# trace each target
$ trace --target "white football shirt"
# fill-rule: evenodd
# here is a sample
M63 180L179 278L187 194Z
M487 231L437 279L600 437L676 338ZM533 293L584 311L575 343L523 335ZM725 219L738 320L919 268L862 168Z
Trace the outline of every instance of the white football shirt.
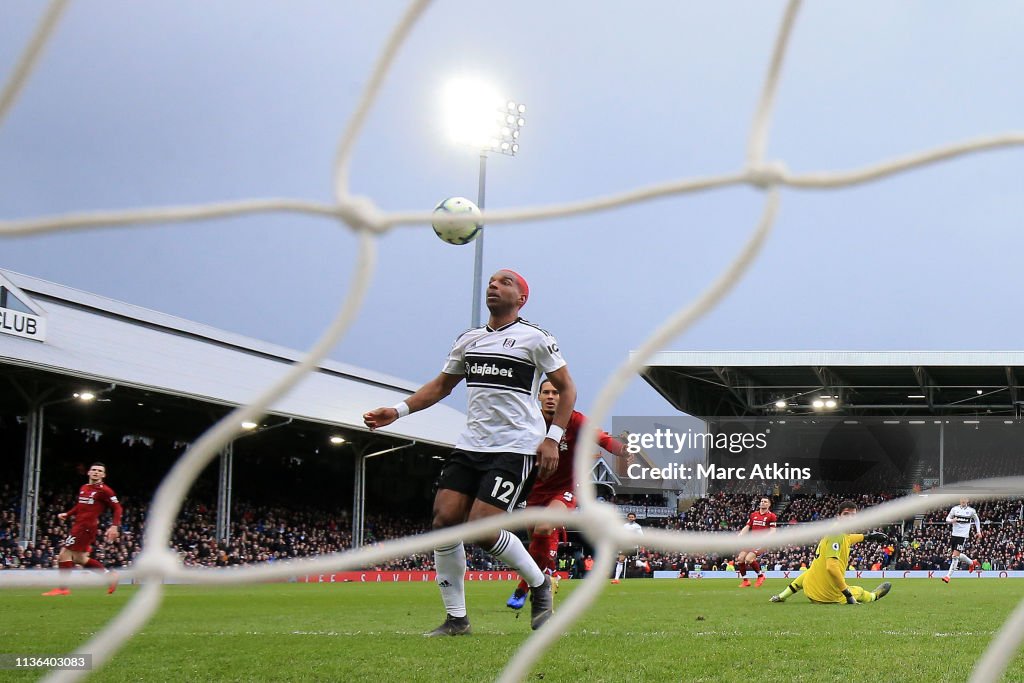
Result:
M539 405L539 387L544 375L566 366L554 337L544 330L521 319L497 329L486 326L469 330L457 337L443 369L443 373L465 376L468 396L466 430L456 439L455 448L472 452L502 452L534 454L547 431Z
M627 522L623 525L625 530L632 533L643 536L643 527L636 522Z
M969 537L972 521L980 534L980 520L974 508L970 506L965 506L957 505L952 508L949 513L946 522L953 522L952 532L952 536L967 538Z

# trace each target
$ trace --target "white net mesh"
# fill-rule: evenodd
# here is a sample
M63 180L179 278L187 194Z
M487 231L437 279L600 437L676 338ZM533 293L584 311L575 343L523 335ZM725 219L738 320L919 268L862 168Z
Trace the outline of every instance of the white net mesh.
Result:
M0 222L0 234L21 235L107 226L199 220L272 211L302 213L334 218L359 235L358 266L341 310L306 357L250 405L235 410L202 436L174 467L156 492L146 530L144 549L127 577L138 579L143 585L118 617L77 651L92 654L96 667L106 661L151 618L161 603L164 579L182 579L201 584L250 582L359 567L502 528L519 528L541 521L575 524L597 547L597 564L545 627L534 633L505 668L500 681L522 680L543 652L582 615L602 591L614 557L613 549L632 543L613 508L597 500L593 488L579 480L582 512L571 515L537 508L350 552L297 561L225 571L184 567L168 546L175 517L192 482L239 430L240 422L259 418L276 398L287 392L335 346L359 312L375 266L376 237L396 227L429 224L431 213L383 213L368 199L350 195L349 164L354 145L396 55L430 2L421 0L412 3L393 30L337 149L334 205L286 199L248 200L205 205L73 214ZM484 212L486 223L517 222L593 212L660 197L738 185L754 186L766 192L761 220L734 260L701 295L670 318L612 375L597 399L581 443L593 442L615 399L651 356L714 308L750 267L767 239L779 205L779 188L839 188L872 181L975 152L1024 144L1024 133L1007 133L944 146L854 170L797 174L764 158L775 94L800 3L788 3L753 120L744 167L732 174L667 182L584 201L536 208ZM927 500L907 497L869 509L850 523L820 522L778 532L763 546L774 547L812 543L826 533L870 528L954 501L958 495L939 490ZM973 672L972 682L997 681L1024 639L1024 601L1007 620ZM68 2L55 0L49 8L0 96L0 123L11 108ZM725 552L739 551L745 540L732 536L651 530L644 538L648 547L676 551ZM1024 476L969 483L989 493L972 497L982 499L1019 494L1024 485ZM576 453L576 473L581 479L589 470L589 453ZM47 680L72 681L86 675L83 671L53 672ZM39 579L7 575L7 585L39 584ZM95 577L79 577L70 583L98 583Z

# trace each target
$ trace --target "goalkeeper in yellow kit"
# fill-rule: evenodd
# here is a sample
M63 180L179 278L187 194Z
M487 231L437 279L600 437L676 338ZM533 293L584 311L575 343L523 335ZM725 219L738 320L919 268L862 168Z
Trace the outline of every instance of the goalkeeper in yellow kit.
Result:
M770 598L770 602L782 602L787 598L803 589L806 595L811 601L819 603L844 603L853 605L875 601L885 596L891 588L890 582L884 582L873 591L867 591L861 587L848 585L845 579L845 571L849 564L850 545L865 540L888 542L888 537L884 534L876 532L865 535L861 534L839 534L825 537L819 543L813 560L808 570L803 573L781 593ZM857 508L855 503L847 500L840 503L838 513L839 518L850 517L856 514Z

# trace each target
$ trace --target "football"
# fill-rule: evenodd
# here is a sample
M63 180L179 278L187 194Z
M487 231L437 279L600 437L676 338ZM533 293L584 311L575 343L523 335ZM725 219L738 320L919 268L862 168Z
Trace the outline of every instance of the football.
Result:
M457 245L464 245L474 240L483 226L479 221L481 213L478 207L471 201L463 197L450 197L439 203L434 209L435 219L432 225L434 231L440 239L450 244ZM463 220L454 220L459 217Z

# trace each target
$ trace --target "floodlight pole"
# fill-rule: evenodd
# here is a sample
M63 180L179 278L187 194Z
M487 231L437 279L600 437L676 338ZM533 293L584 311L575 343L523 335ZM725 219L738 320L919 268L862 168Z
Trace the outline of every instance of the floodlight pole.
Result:
M478 328L481 324L482 268L484 237L485 232L482 226L475 240L475 255L474 262L471 328ZM478 192L477 206L483 211L485 204L486 165L487 157L486 150L481 150L479 159Z

